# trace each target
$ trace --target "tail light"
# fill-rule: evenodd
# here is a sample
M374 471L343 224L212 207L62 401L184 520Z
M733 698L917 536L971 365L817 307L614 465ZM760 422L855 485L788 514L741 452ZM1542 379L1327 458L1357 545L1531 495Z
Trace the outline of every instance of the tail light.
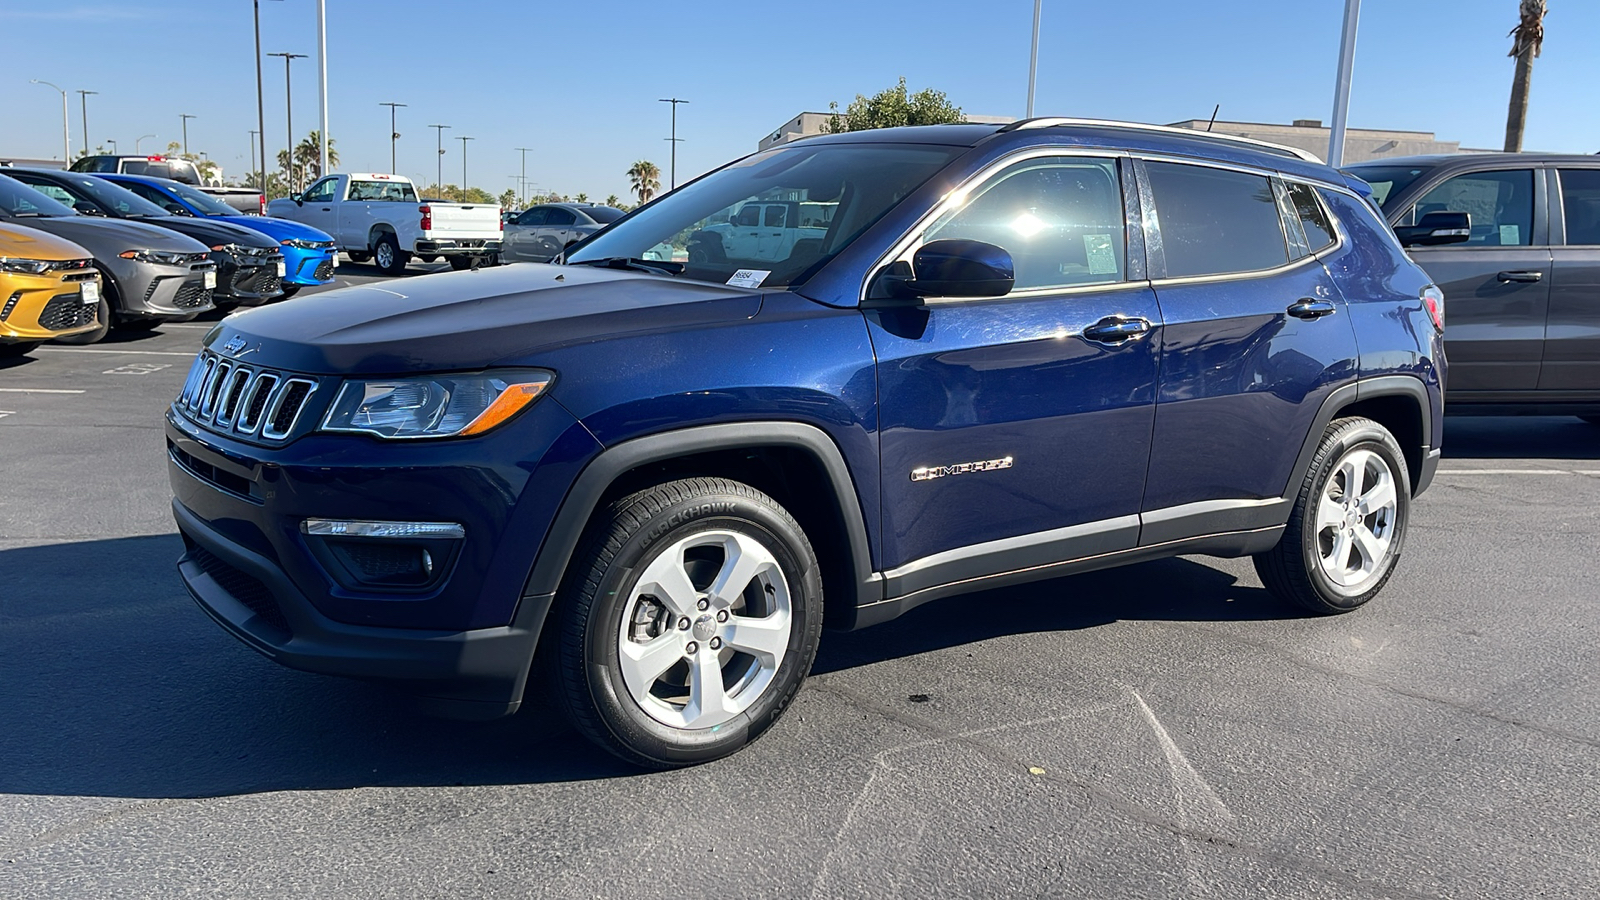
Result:
M421 230L428 231L432 229L432 214L431 207L426 205L418 207L421 215L420 226Z
M264 192L258 195L258 203L259 215L265 216L266 206L267 206Z
M1432 321L1435 328L1442 333L1444 329L1445 309L1445 296L1441 289L1430 283L1419 292L1421 300Z

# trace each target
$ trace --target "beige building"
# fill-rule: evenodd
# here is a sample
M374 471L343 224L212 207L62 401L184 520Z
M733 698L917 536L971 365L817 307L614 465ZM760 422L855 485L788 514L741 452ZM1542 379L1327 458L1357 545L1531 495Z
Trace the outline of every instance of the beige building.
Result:
M1439 141L1432 132L1383 130L1348 128L1346 132L1344 163L1348 164L1383 158L1427 154L1464 152L1457 141ZM1330 141L1330 129L1319 120L1296 120L1290 125L1224 121L1216 121L1209 131L1266 141L1307 151L1325 161ZM1206 131L1208 120L1186 120L1170 124L1175 127Z
M797 139L824 133L824 129L832 113L828 112L802 112L759 141L757 150L762 150ZM966 122L982 124L1005 124L1016 120L1012 117L975 115L967 115Z

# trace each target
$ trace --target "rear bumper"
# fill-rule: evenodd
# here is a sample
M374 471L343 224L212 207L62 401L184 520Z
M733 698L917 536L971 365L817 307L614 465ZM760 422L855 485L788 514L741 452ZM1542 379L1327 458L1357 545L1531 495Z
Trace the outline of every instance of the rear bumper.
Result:
M553 595L523 597L510 625L462 631L444 631L360 626L337 622L321 615L275 564L218 533L174 499L172 510L187 547L177 566L191 597L218 624L249 647L288 667L321 674L398 681L422 696L430 711L459 718L488 719L512 713L519 707L533 652Z
M486 254L500 252L502 245L501 239L436 239L432 240L417 240L415 253L421 254L452 255L457 254Z

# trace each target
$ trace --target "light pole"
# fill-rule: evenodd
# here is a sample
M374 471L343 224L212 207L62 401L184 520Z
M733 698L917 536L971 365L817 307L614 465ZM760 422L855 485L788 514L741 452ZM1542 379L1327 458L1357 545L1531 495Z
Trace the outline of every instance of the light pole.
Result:
M520 148L513 148L517 150L521 153L521 173L519 177L519 196L521 197L522 205L526 207L526 153L532 148Z
M1330 143L1327 164L1336 168L1342 165L1356 39L1360 0L1346 0L1335 93L1333 117L1330 130Z
M1034 9L1033 25L1026 113L1025 117L1031 119L1034 115L1036 79L1041 15L1042 11L1042 0L1035 0Z
M255 155L256 151L256 138L258 133L254 130L249 130L249 139L251 159L251 168L252 172L257 172Z
M187 121L198 117L190 114L180 114L180 118L182 126L182 138L183 156L188 157L189 153L187 145Z
M259 179L259 187L262 193L262 198L266 197L265 145L263 79L262 75L259 9L260 0L253 0L255 39L255 56L258 103L258 128L254 133L259 143L258 147L260 160Z
M318 24L318 47L320 94L319 175L327 175L329 171L329 159L330 147L328 105L326 27L326 0L317 0Z
M30 79L30 83L46 85L56 90L61 94L62 104L63 139L63 162L70 165L70 148L69 119L67 99L67 91L52 83L36 79Z
M475 139L475 137L465 136L456 138L462 141L463 147L463 175L462 184L460 190L460 202L465 202L466 196L468 172L467 165L467 141Z
M377 105L388 106L391 111L391 174L397 174L396 161L396 141L400 135L396 129L395 111L397 107L406 107L407 104L391 102L381 102Z
M442 183L442 158L445 152L442 146L442 131L452 126L437 124L427 126L436 129L436 179L435 186L438 191L442 193L443 188Z
M307 57L303 54L285 53L269 53L268 56L281 57L285 59L286 108L286 122L288 141L287 150L286 173L291 193L297 186L294 177L294 146L292 124L292 84L290 74L290 65L293 59Z
M681 140L676 138L676 109L679 104L685 104L691 101L672 98L657 101L671 104L672 113L671 136L667 139L671 144L671 157L669 167L669 190L675 189L675 170L676 144Z
M117 141L113 139L106 139L106 143L110 145L114 155L118 155L117 145Z
M86 157L89 153L88 139L87 136L88 131L87 124L86 99L88 95L94 95L99 92L94 91L78 90L81 99L82 115L84 150L84 154Z
M143 152L140 146L142 139L158 137L154 134L145 134L136 139L136 154Z

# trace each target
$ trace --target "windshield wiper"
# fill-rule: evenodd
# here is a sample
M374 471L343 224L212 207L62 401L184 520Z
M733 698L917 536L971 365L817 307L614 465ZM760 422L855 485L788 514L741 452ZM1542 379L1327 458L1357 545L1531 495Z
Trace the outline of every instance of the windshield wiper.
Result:
M683 273L685 264L675 262L625 257L607 257L566 263L570 265L580 265L642 271L656 274L677 275Z

